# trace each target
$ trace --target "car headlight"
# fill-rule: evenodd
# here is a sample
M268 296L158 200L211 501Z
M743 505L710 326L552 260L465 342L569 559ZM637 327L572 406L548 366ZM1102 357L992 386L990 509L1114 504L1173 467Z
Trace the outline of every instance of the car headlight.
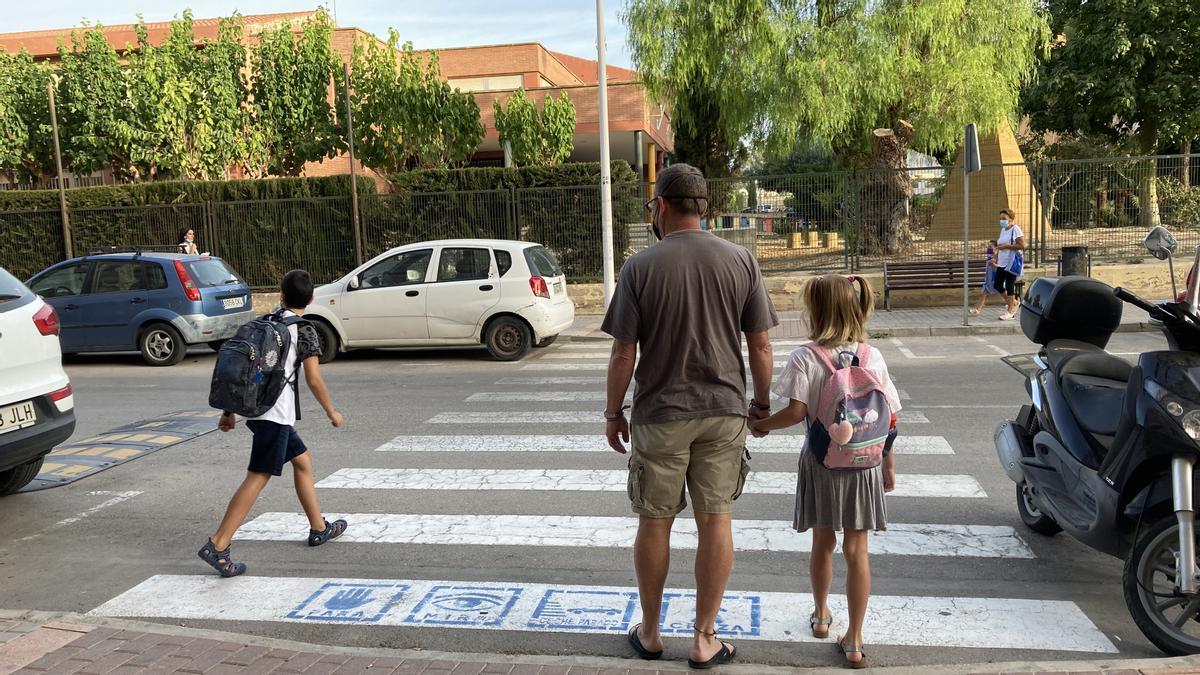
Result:
M1193 440L1200 441L1200 410L1192 410L1183 416L1181 423L1185 431Z

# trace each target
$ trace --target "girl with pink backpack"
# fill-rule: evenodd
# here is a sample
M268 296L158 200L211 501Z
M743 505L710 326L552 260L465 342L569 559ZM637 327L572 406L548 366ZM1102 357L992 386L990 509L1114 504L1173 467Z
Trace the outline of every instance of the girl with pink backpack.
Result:
M836 644L851 668L869 667L863 648L863 627L871 584L867 532L886 530L885 493L894 490L894 458L890 450L896 434L895 415L900 409L899 397L880 352L866 343L866 326L874 306L874 295L865 278L828 275L812 279L804 288L804 303L809 313L811 342L793 351L773 390L791 401L787 407L767 418L750 422L756 436L802 423L809 425L804 449L800 456L794 526L798 532L813 531L810 561L810 575L815 606L809 622L814 637L827 638L834 619L827 603L833 576L833 554L837 545L836 532L843 532L842 548L847 564L848 625Z

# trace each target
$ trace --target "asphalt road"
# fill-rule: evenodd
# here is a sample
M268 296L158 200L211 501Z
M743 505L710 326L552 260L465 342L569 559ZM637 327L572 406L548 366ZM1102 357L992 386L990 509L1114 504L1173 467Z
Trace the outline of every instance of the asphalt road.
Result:
M313 642L488 653L629 655L619 629L638 619L627 612L634 583L625 528L632 522L624 487L625 459L601 448L600 400L604 342L559 342L516 365L491 362L483 351L364 352L348 355L323 369L347 426L332 430L306 391L300 431L313 452L322 506L329 515L355 514L345 539L310 550L287 473L267 487L233 553L250 566L247 578L219 581L195 556L243 475L250 436L241 426L232 434L211 433L62 487L0 499L0 576L4 607L117 614ZM897 454L901 488L910 473L912 496L889 497L890 532L873 537L874 613L868 616L868 650L875 665L1158 655L1130 621L1120 594L1121 562L1093 552L1065 536L1045 538L1023 529L1015 511L1014 489L994 458L991 430L1025 401L1020 377L998 361L1001 354L1033 351L1021 336L910 338L878 342L903 393L911 422L901 426L913 449ZM780 446L754 453L755 481L734 507L737 522L773 531L740 536L726 628L747 662L800 666L837 664L831 646L807 639L807 556L788 532L794 496L766 479L794 474L797 453ZM68 361L79 418L76 440L140 419L205 406L213 354L199 349L178 367L144 368L135 356L76 357ZM691 589L693 555L684 536L677 536L669 587ZM1165 346L1155 334L1122 334L1114 338L1111 351L1133 353ZM685 622L687 596L680 593L671 616ZM685 639L669 641L669 656L686 657ZM542 448L498 436L539 435ZM457 436L445 444L413 436Z

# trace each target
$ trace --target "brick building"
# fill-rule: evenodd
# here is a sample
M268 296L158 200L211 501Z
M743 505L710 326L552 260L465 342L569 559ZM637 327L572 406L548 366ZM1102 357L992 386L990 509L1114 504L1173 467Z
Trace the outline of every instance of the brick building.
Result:
M600 155L597 62L589 59L551 51L539 43L532 43L437 49L441 77L457 88L473 93L479 105L486 136L471 161L476 166L503 165L503 153L494 124L493 101L505 99L522 87L534 101L566 93L576 106L577 116L572 161L598 161ZM610 146L611 158L627 160L634 167L641 167L644 178L653 183L655 169L662 164L662 153L673 150L670 113L645 93L634 71L614 66L607 67ZM69 41L72 28L0 34L0 50L14 53L26 48L37 59L53 62L58 61L58 41ZM243 16L248 41L253 42L265 30L286 24L297 31L317 10L300 12ZM351 58L357 43L378 38L360 29L336 27L332 39L332 48L344 61ZM136 44L135 24L103 26L110 44L119 51ZM305 175L328 175L349 172L348 158L339 157L305 167ZM195 19L193 29L197 43L216 38L220 19ZM162 41L169 34L170 22L146 24L151 43Z

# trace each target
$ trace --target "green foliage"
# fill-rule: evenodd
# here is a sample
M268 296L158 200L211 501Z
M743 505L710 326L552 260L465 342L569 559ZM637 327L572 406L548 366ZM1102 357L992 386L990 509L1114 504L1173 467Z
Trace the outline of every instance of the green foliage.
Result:
M651 93L671 102L679 159L697 163L715 178L737 168L748 138L764 143L775 156L785 155L799 138L833 149L847 165L863 164L871 132L878 128L898 128L903 120L915 127L914 146L930 152L957 148L964 124L975 121L985 126L1009 117L1016 109L1019 90L1032 74L1035 56L1048 37L1046 21L1034 0L879 0L632 0L625 14L634 63Z
M48 106L48 85L50 81L50 69L44 65L36 63L26 50L14 54L0 53L0 175L6 176L10 182L28 182L52 174L54 170L51 121Z
M481 141L485 132L474 96L450 88L440 77L436 54L417 55L409 42L401 45L397 32L391 29L387 45L370 40L356 46L351 77L351 108L354 119L356 155L366 164L382 172L397 172L409 168L445 167L464 164Z
M1192 230L1200 228L1200 186L1190 185L1184 185L1177 177L1171 176L1159 177L1158 193L1161 201L1162 215L1162 224L1168 227L1180 230L1187 229Z
M600 175L600 163L587 163L568 163L552 167L486 168L469 168L457 170L423 170L400 173L389 177L397 191L423 193L454 191L464 191L599 185ZM611 176L613 185L636 182L636 173L626 161L618 160L611 163Z
M494 101L495 125L501 142L507 141L511 143L514 163L520 166L552 166L566 159L573 150L576 114L574 105L565 91L557 100L548 94L544 99L542 112L538 111L536 103L527 97L523 87L507 98L507 107L501 105L500 100Z
M58 111L64 168L77 174L86 175L105 168L111 168L120 175L129 165L128 153L122 142L121 129L130 113L123 69L116 51L112 48L103 32L98 26L72 32L70 48L60 42L59 51L61 63L57 73L61 79L58 86Z
M1200 134L1200 54L1194 46L1200 31L1200 16L1191 3L1174 0L1110 0L1090 3L1083 0L1048 0L1054 34L1060 36L1042 65L1039 79L1026 96L1025 105L1035 129L1101 135L1114 139L1133 136L1141 153L1153 154L1163 142L1185 141Z
M251 55L253 78L252 90L255 125L261 134L262 149L265 159L265 174L298 176L307 162L315 162L332 156L339 141L329 94L332 83L341 79L340 74L335 78L336 61L331 48L333 23L322 8L315 16L305 22L299 34L294 34L290 25L282 25L263 32Z

